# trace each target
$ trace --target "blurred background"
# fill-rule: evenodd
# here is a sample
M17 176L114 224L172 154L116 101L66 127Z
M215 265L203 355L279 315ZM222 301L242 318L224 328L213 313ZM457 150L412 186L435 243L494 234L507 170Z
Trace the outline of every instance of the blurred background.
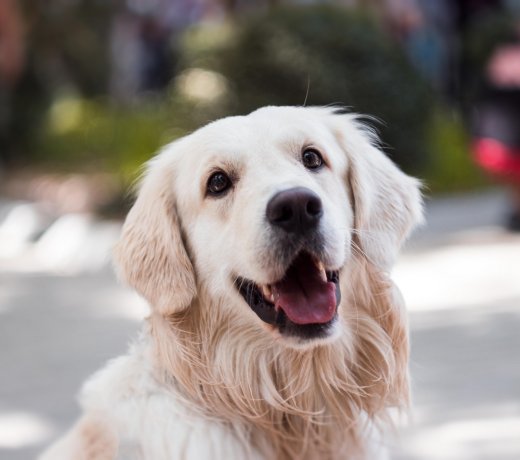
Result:
M74 396L85 378L112 356L125 351L147 310L141 298L116 283L110 265L110 251L132 199L128 191L136 179L141 165L163 144L188 133L207 122L226 115L247 113L263 105L340 105L374 116L386 153L408 173L419 177L425 182L427 225L414 235L394 273L410 308L414 402L411 418L388 443L395 459L520 459L520 143L520 0L291 0L1 0L0 15L0 459L31 459L79 415Z

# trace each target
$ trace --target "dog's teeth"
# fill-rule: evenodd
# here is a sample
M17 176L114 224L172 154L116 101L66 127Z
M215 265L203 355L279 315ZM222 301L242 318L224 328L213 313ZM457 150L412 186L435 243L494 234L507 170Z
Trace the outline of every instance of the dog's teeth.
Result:
M327 277L325 268L323 263L320 261L319 263L318 261L317 267L319 271L320 279L321 277L322 281L327 282Z
M267 285L262 285L261 288L263 296L268 300L271 300L273 296L270 287Z

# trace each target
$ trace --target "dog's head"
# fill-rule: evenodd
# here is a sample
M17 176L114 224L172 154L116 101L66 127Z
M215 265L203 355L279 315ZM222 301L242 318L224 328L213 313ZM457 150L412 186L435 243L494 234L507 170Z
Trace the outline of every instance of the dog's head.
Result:
M128 216L116 254L122 277L147 299L156 311L166 315L188 309L194 298L202 292L218 301L206 307L217 305L242 320L262 325L286 344L303 345L331 340L342 332L337 309L345 308L341 302L342 289L355 289L347 280L355 250L381 271L387 270L393 262L401 243L422 215L418 182L402 173L374 144L374 137L353 114L338 114L323 108L267 107L245 116L228 118L212 123L166 147L149 165L136 202Z

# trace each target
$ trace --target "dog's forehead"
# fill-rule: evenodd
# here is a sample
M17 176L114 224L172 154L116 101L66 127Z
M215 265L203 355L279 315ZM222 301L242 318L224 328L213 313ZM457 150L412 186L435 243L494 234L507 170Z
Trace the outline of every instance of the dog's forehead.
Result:
M299 151L304 145L324 144L323 148L336 142L334 135L325 122L325 111L317 109L290 107L265 107L245 116L228 117L211 123L200 129L190 136L191 151L190 156L194 163L199 163L218 158L227 159L231 161L247 161L248 157L255 158L260 154L264 160L270 156L277 157L280 152Z

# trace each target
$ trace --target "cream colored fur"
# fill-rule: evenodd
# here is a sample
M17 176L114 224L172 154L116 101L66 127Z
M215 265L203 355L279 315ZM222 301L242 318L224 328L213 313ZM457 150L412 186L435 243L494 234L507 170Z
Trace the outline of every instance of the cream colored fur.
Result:
M150 162L135 204L128 216L115 254L121 277L147 299L153 309L140 338L127 355L111 362L85 385L81 399L85 415L75 428L45 454L41 459L148 459L377 459L382 453L376 431L387 423L388 409L405 407L408 401L408 344L406 318L401 296L388 275L402 242L421 218L421 202L418 182L404 174L376 148L374 135L351 114L339 115L323 108L267 107L247 116L222 119L168 146ZM242 276L262 284L282 277L284 269L270 243L264 217L266 202L276 192L292 186L305 186L321 196L324 212L321 230L326 237L322 259L327 267L339 268L342 299L336 331L329 339L307 343L283 337L254 314L232 285L235 277ZM227 198L209 199L204 194L207 177L216 167L228 171L238 180ZM298 162L303 146L317 147L326 159L327 167L317 174L308 171Z

